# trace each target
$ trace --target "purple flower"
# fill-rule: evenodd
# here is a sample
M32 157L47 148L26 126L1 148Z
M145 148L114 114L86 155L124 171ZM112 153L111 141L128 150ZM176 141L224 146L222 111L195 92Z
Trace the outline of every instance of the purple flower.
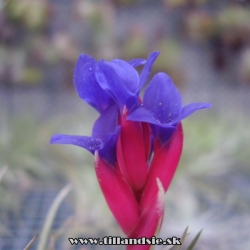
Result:
M153 63L159 54L159 52L154 52L149 55L148 60L140 59L134 59L128 62L119 59L115 59L109 62L103 60L97 61L89 55L82 54L77 61L74 74L74 85L79 97L85 101L99 112L100 114L93 127L91 136L78 136L58 134L52 137L50 143L55 144L71 144L82 147L86 149L93 154L97 150L100 156L112 165L114 165L116 158L116 144L120 129L119 119L122 109L126 106L129 108L139 103L139 92L147 80ZM145 64L142 71L140 77L134 67L136 67Z
M133 105L138 102L139 93L141 89L144 85L147 80L153 63L159 54L158 52L152 52L147 61L140 59L135 59L129 62L129 63L119 59L115 59L110 62L105 62L103 59L99 62L96 68L96 73L95 75L100 87L109 94L118 106L121 112L126 105L129 109ZM145 65L140 76L139 76L137 72L133 66L137 66L144 63Z
M81 55L76 65L74 76L74 84L79 96L100 113L99 117L94 123L91 136L77 136L57 134L51 138L51 143L70 144L82 147L95 154L95 169L98 181L109 207L117 221L128 238L138 238L145 237L149 238L155 235L160 227L164 213L164 194L167 190L173 178L181 156L183 144L183 133L181 121L197 110L211 107L210 103L193 103L183 107L181 95L168 75L164 73L159 73L154 76L146 90L142 102L140 98L139 93L147 80L153 63L159 54L158 51L150 54L147 60L141 59L134 59L128 62L118 59L108 62L103 60L97 61L89 55ZM148 250L150 245L133 246L129 245L126 249L139 249ZM136 72L135 67L145 64L140 75ZM154 154L150 153L154 150Z
M212 104L206 103L192 103L187 105L183 107L181 95L169 76L164 73L159 73L154 76L149 85L146 89L143 99L143 104L133 106L127 119L132 121L145 122L150 123L154 134L155 138L159 138L162 144L166 143L172 135L175 130L178 123L182 120L190 115L199 109L210 108Z

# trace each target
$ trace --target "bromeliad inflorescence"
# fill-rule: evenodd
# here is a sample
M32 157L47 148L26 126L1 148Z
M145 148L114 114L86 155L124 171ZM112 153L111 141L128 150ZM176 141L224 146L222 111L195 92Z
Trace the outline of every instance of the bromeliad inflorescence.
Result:
M211 107L210 103L193 103L183 107L181 95L169 76L164 73L158 73L154 76L146 89L142 100L139 95L142 88L146 82L150 73L152 65L160 52L152 52L147 59L134 59L128 62L119 59L115 59L109 62L103 60L97 61L89 55L81 54L77 62L74 74L74 85L80 97L99 112L100 116L94 124L91 136L79 136L56 134L51 139L52 144L71 144L85 148L95 156L95 170L101 188L109 207L120 226L128 238L151 237L157 234L160 227L164 212L164 195L170 184L178 165L182 150L183 142L183 134L181 120L187 117L197 110ZM150 249L148 245L140 246L130 245L126 249ZM144 65L140 75L136 72L135 67Z

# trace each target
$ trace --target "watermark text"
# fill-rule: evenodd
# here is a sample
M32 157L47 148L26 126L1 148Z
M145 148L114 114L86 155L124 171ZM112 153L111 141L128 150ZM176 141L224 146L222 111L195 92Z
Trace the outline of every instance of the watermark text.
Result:
M181 245L181 243L180 238L174 237L164 239L160 238L153 237L149 238L144 237L140 238L124 238L116 236L105 236L107 237L99 238L68 238L69 241L71 245L122 245Z

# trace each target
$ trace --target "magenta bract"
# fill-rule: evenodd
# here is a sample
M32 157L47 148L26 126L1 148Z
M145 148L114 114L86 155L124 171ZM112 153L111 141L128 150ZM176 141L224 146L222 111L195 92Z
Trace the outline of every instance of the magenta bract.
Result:
M159 178L163 186L165 192L166 192L173 178L179 162L181 155L183 144L183 132L181 123L179 123L176 130L169 141L165 144L159 148L159 145L156 146L157 148L154 153L154 156L151 163L146 185L144 188L140 205L142 208L147 207L158 191L158 188L156 184L156 178Z
M95 157L95 167L97 178L99 182L102 191L109 207L120 226L126 235L128 235L132 231L136 224L139 218L140 214L140 208L131 188L128 184L124 177L120 174L118 170L109 165L109 163L105 162L103 159L99 158L97 151Z
M117 147L118 165L122 174L126 177L126 179L134 191L136 193L142 191L145 185L147 177L148 171L147 160L147 156L144 141L148 141L150 138L150 130L146 131L146 125L149 126L148 124L144 124L144 126L139 122L135 122L127 120L127 109L124 109L121 121L121 128L120 135L118 139ZM145 133L148 132L148 134Z

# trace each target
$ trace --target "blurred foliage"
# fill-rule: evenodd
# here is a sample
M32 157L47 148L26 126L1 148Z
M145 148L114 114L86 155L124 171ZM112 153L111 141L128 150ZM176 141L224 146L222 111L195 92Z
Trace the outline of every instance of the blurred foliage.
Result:
M192 7L196 6L195 7L203 4L209 1L210 0L163 0L164 4L165 2L166 7L171 8L177 8L184 7L189 6L187 7Z
M10 171L15 170L21 169L25 171L28 176L35 178L48 175L47 174L43 166L47 163L46 151L47 152L45 145L49 143L46 141L48 134L47 127L44 123L42 124L37 122L29 116L15 119L9 122L7 118L3 120L0 132L1 132L0 155L0 164L9 166Z
M8 170L2 179L0 186L0 195L1 199L0 208L0 213L5 219L6 213L13 212L18 213L22 200L27 192L27 191L32 190L33 186L41 181L45 181L53 180L55 185L58 178L60 178L60 171L56 170L56 165L51 164L53 157L49 158L49 140L51 133L49 124L39 122L30 116L9 119L2 111L0 127L0 167L7 166Z
M4 1L5 8L8 18L12 21L18 25L23 25L29 29L36 30L43 28L48 20L47 17L49 13L49 8L48 1L46 0L38 0L34 1L30 0L24 0L20 1L12 0L6 0L8 1Z
M50 232L55 218L57 212L59 207L65 198L70 192L71 191L71 187L72 186L68 185L61 190L54 200L47 214L44 224L43 229L42 229L37 250L44 250L48 249L48 245Z
M216 26L214 18L211 14L205 11L201 10L197 10L189 13L187 13L186 20L186 24L187 34L189 38L193 41L201 43L205 43L209 41L216 31Z
M244 45L250 41L248 41L250 34L250 29L249 25L250 21L250 9L243 7L239 5L229 5L219 11L214 12L201 8L195 9L191 11L187 11L186 16L183 17L186 21L186 27L188 35L193 41L204 42L209 42L216 36L220 36L223 41L225 42L225 46L234 47L236 42L232 39L239 40Z
M80 52L88 53L99 59L101 58L110 59L115 57L129 60L136 57L146 58L150 51L161 50L163 55L161 61L155 65L157 71L166 69L179 86L183 85L185 75L179 73L186 71L180 63L182 59L180 51L184 43L191 42L196 45L205 45L212 55L215 68L219 70L226 70L229 62L235 59L235 51L242 53L238 61L240 81L248 85L250 81L248 57L245 52L249 46L250 38L250 10L245 1L232 2L218 7L213 0L180 0L176 1L166 0L154 4L160 8L165 9L165 19L161 16L162 20L160 24L155 22L133 18L133 22L128 22L120 15L124 13L129 14L129 8L136 5L138 9L150 8L149 4L134 0L128 1L116 0L104 2L100 1L78 0L70 2L66 11L60 4L55 4L47 0L27 1L4 0L0 12L0 74L1 84L11 87L18 85L42 85L53 75L53 80L46 86L58 85L62 88L68 87L70 82L75 62ZM173 35L168 28L168 16L173 16L173 28L177 31ZM64 73L63 81L55 76L59 66ZM56 16L65 16L59 22Z
M219 26L223 28L223 29L227 29L247 28L248 25L249 27L249 18L250 20L249 12L250 10L247 8L243 8L237 5L230 5L218 14L218 18Z
M250 83L250 49L249 47L245 49L244 49L242 53L241 62L240 60L239 70L242 82L247 84Z
M111 0L115 6L120 7L130 7L139 2L139 0Z
M148 45L146 37L146 31L144 27L142 25L138 24L134 24L134 25L129 31L126 38L123 43L122 53L124 58L128 60L132 58L146 58L148 55Z
M166 36L166 38L159 41L156 47L158 48L161 53L157 59L154 64L153 69L152 75L153 75L160 71L161 72L167 72L171 77L173 81L177 86L179 88L183 86L185 81L184 82L186 71L185 73L185 69L182 69L181 63L181 59L182 49L178 41L169 39Z
M182 17L182 21L187 38L192 42L199 45L205 45L210 52L213 58L212 62L215 69L219 72L223 71L229 74L231 73L230 66L233 62L236 68L235 72L231 74L237 73L239 76L237 82L243 84L250 84L250 77L249 56L247 52L250 45L250 5L247 5L247 1L240 1L233 3L229 3L222 8L217 10L208 6L205 4L198 7L194 5L191 9L186 9Z
M206 118L201 116L202 118L194 119L196 118L187 119L184 123L184 130L185 136L184 149L181 161L181 170L186 172L188 167L188 173L192 174L192 170L196 174L203 174L207 172L215 172L218 174L225 171L234 166L235 162L248 165L250 161L250 157L246 150L247 142L250 138L250 133L247 126L242 126L242 124L248 124L250 118L246 117L244 121L239 117L237 123L235 123L234 118L228 117L207 116Z

